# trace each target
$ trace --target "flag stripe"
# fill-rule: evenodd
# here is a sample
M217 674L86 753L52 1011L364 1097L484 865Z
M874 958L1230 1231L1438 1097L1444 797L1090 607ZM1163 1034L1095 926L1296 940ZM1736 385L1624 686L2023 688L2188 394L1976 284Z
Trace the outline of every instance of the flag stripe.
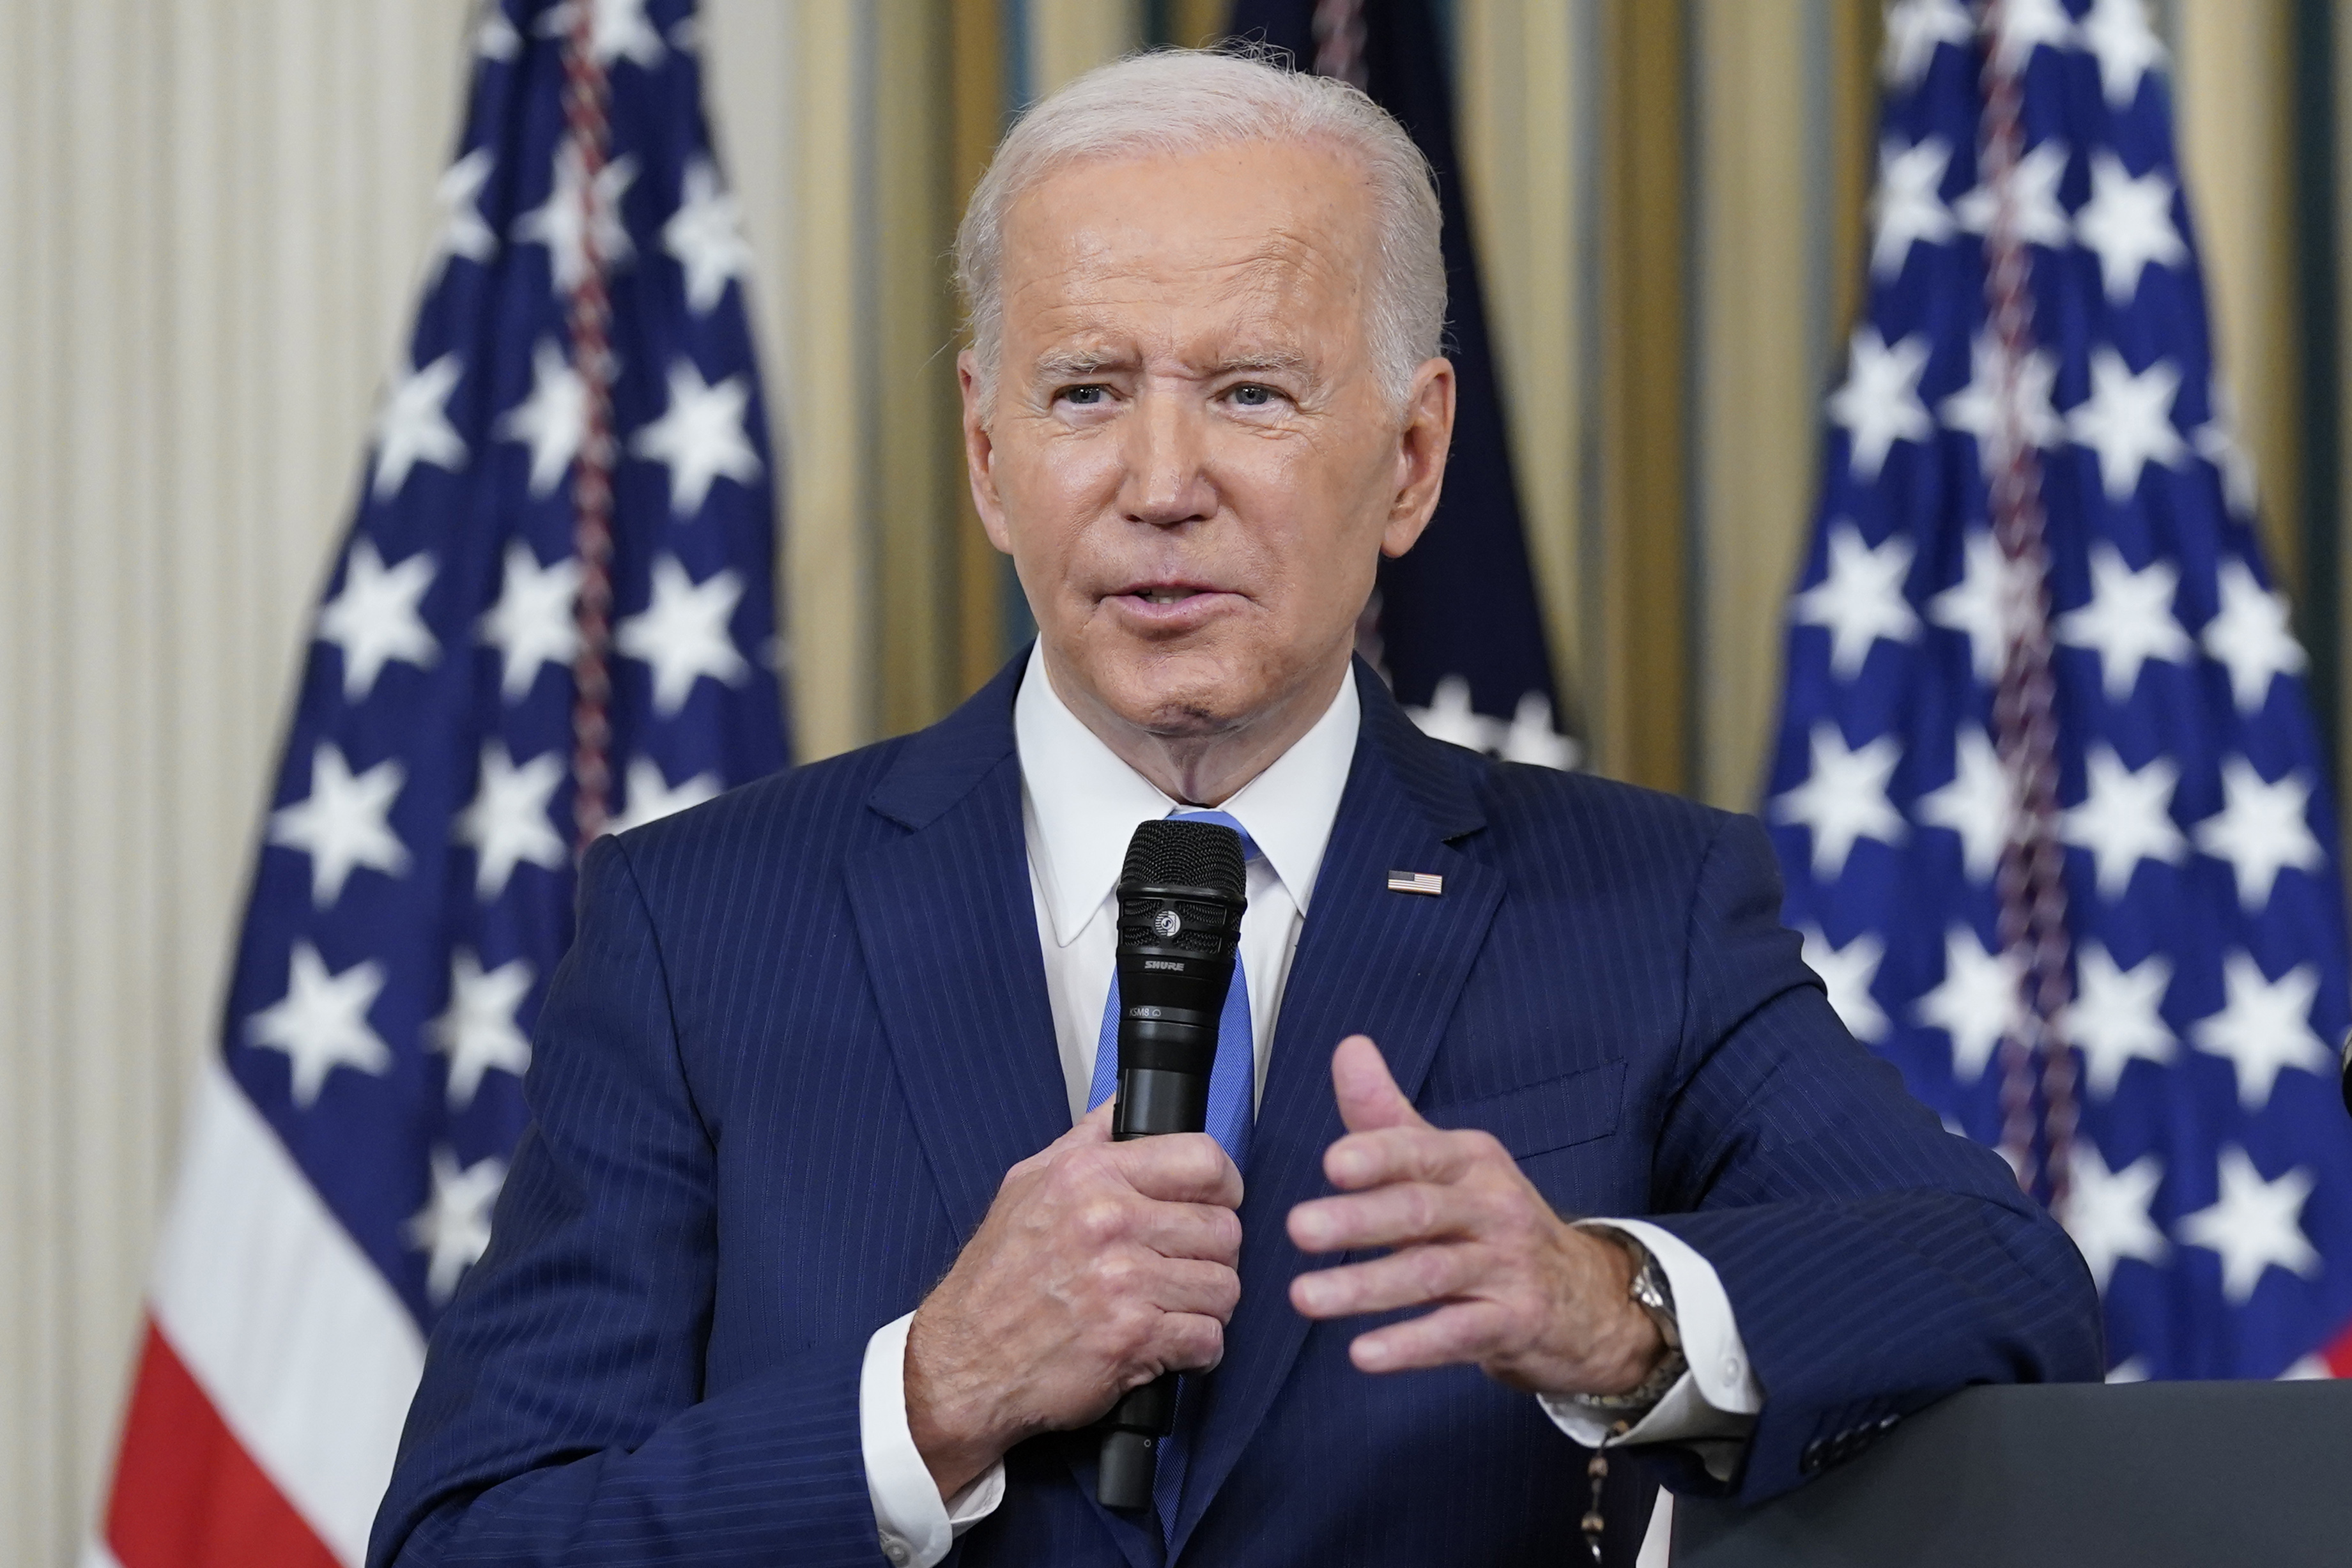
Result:
M249 1568L254 1563L276 1568L336 1568L338 1561L244 1448L164 1337L150 1321L134 1386L111 1509L106 1522L106 1547L121 1568Z
M337 1556L360 1563L407 1405L421 1373L423 1346L413 1318L320 1200L242 1091L216 1064L208 1066L197 1087L180 1186L160 1244L152 1302L155 1321L225 1425ZM135 1415L125 1447L141 1439Z

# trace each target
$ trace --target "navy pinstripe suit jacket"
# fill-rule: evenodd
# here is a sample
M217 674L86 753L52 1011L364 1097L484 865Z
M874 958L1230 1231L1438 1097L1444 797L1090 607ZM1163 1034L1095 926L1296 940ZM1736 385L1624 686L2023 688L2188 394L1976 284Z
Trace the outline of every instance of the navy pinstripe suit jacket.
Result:
M1768 1395L1738 1490L1753 1500L1780 1492L1881 1423L1968 1382L2095 1378L2101 1370L2095 1298L2080 1258L1992 1154L1948 1134L1842 1027L1783 928L1772 856L1753 821L1592 778L1495 763L1423 737L1361 667L1362 733L1284 1000L1247 1174L1242 1300L1201 1406L1172 1554L1194 1564L1568 1563L1586 1494L1581 1455L1526 1396L1465 1369L1370 1377L1346 1361L1354 1325L1311 1326L1288 1308L1287 1208L1320 1190L1319 1154L1341 1131L1328 1077L1331 1045L1361 1029L1433 1121L1491 1129L1562 1213L1654 1215L1712 1260ZM1012 719L1021 660L930 730L767 780L591 850L577 939L546 1000L528 1089L535 1114L497 1208L494 1243L436 1330L373 1545L372 1563L880 1563L861 1461L857 1381L868 1334L915 1306L975 1228L1006 1170L1068 1128L1025 861ZM1094 1504L1090 1436L1039 1438L1010 1455L1005 1502L958 1544L961 1564L1164 1564L1159 1533ZM1652 1483L1624 1464L1609 1535L1629 1561ZM1442 898L1387 892L1390 868L1442 873ZM1676 1486L1709 1485L1687 1458L1655 1461Z

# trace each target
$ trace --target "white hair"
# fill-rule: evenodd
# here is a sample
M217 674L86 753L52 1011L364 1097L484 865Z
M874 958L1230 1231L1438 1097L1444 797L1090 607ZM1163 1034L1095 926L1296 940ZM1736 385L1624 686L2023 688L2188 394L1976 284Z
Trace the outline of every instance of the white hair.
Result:
M1190 154L1240 142L1319 142L1360 161L1370 187L1377 237L1375 268L1367 297L1368 344L1375 373L1391 405L1402 408L1419 364L1439 353L1446 305L1446 279L1440 245L1441 210L1429 163L1402 124L1361 91L1345 81L1285 68L1283 52L1245 47L1224 50L1162 49L1134 55L1091 70L1025 110L1000 144L969 203L956 237L955 268L978 367L983 403L992 399L1002 339L1001 270L1004 216L1023 193L1075 162Z

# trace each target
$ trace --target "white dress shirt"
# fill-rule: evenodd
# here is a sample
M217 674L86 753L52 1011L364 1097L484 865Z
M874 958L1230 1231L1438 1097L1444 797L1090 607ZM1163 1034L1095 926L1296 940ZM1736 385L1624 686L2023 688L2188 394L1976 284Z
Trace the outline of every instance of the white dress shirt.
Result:
M1116 881L1134 827L1182 807L1117 756L1074 715L1053 689L1039 650L1033 651L1013 710L1029 868L1056 1042L1074 1121L1084 1114L1115 960ZM1241 823L1262 853L1251 861L1239 955L1249 989L1258 1093L1262 1095L1282 994L1354 753L1361 713L1352 677L1306 735L1220 807ZM1622 1219L1593 1222L1632 1234L1653 1252L1669 1280L1690 1370L1624 1440L1686 1442L1727 1477L1762 1400L1719 1278L1697 1252L1659 1226ZM1001 1462L951 1500L942 1500L909 1435L902 1376L909 1314L878 1329L869 1341L861 1373L861 1443L882 1549L894 1563L932 1568L961 1532L1000 1505L1005 1484ZM1542 1398L1543 1408L1569 1436L1590 1447L1604 1436L1608 1422L1569 1403Z

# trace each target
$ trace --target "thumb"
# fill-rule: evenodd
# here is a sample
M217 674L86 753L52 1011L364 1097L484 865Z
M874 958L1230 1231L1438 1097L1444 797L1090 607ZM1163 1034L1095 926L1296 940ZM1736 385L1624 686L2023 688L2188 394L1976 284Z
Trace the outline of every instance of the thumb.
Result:
M1358 1034L1343 1040L1334 1052L1332 1068L1335 1093L1343 1121L1351 1132L1427 1125L1397 1086L1373 1040Z
M1110 1141L1111 1123L1116 1100L1115 1096L1096 1106L1074 1124L1070 1132L1064 1135L1062 1142L1075 1145L1103 1143Z

